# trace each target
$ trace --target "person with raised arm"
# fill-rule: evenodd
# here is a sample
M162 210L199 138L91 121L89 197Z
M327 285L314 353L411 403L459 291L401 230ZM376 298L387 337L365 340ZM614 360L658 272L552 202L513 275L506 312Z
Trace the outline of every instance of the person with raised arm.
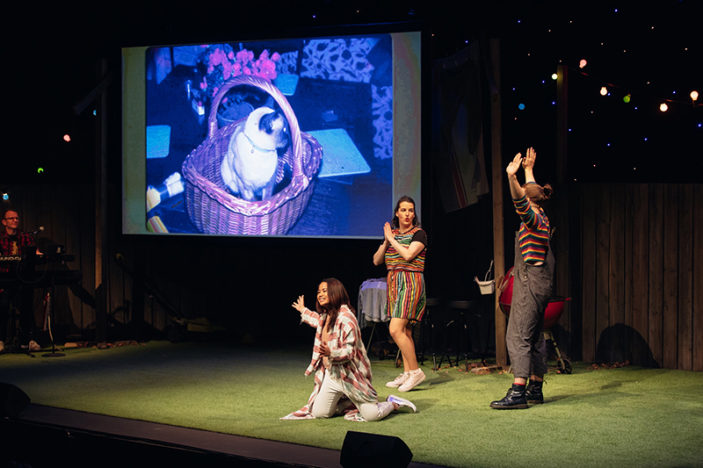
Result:
M319 283L315 311L308 309L304 303L304 296L300 296L291 306L300 313L301 321L316 329L311 362L304 375L314 374L314 387L306 405L281 419L304 419L329 418L337 414L345 414L345 419L361 421L378 421L401 407L407 407L416 412L416 406L410 401L390 394L386 401L379 402L377 393L372 384L372 376L371 367L361 335L357 320L344 285L337 278L328 278Z
M506 334L506 343L514 382L504 398L491 402L490 407L496 409L527 409L529 404L538 404L544 401L542 388L544 375L547 371L547 353L542 331L545 310L552 292L555 261L550 244L552 229L542 205L552 197L552 187L547 184L543 186L537 184L534 175L536 152L530 147L523 158L521 153L517 153L506 169L513 204L520 219L520 225L515 237L514 278L510 312ZM521 185L516 174L523 168L525 182Z

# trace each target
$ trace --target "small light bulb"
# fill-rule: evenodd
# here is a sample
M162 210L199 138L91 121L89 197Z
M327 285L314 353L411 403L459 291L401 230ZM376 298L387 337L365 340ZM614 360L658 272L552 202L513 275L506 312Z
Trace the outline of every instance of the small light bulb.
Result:
M603 96L606 96L608 94L608 90L606 86L602 86L600 90L600 94Z
M699 95L698 91L694 90L690 92L690 97L694 102L698 100Z
M661 103L659 107L659 110L662 112L666 112L668 109L668 105L665 103Z
M558 74L557 73L553 73L551 76L552 80L557 80L558 76Z
M587 60L585 59L581 59L579 63L579 68L583 69L584 68L587 66Z
M623 102L626 103L630 103L631 100L631 96L632 95L628 94L623 97Z

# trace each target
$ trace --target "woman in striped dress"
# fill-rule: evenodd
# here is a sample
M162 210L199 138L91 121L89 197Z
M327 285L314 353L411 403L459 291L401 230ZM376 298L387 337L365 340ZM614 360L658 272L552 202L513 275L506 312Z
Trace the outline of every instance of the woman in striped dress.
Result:
M415 202L411 197L403 196L397 202L392 223L384 224L384 241L373 256L373 263L378 266L385 262L387 269L387 286L388 312L390 319L389 332L400 351L403 359L404 372L386 385L404 392L412 389L425 379L425 375L418 365L410 323L420 322L425 310L426 297L425 293L424 272L427 238L426 232L419 226L419 221L415 211Z

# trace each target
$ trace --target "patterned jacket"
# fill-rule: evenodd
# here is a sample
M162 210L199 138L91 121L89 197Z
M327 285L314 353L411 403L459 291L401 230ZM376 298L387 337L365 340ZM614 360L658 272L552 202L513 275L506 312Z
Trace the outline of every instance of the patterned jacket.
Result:
M21 257L26 252L27 248L36 249L36 241L34 237L31 233L19 231L16 236L8 236L4 228L0 233L0 256L7 257ZM0 265L0 272L8 272L10 268L6 265Z
M329 335L328 345L330 349L329 361L330 365L328 371L332 377L342 382L346 398L341 398L338 407L338 413L346 413L345 418L353 420L360 418L355 414L359 411L354 407L350 400L363 401L373 403L377 402L377 393L371 384L372 378L371 366L365 349L356 317L347 306L343 305L338 313L335 325ZM310 410L321 387L325 370L320 352L322 330L326 317L326 313L321 315L306 308L301 314L301 322L316 328L312 357L310 364L305 372L306 376L314 372L314 387L307 404L300 409L281 419L309 419L313 418Z

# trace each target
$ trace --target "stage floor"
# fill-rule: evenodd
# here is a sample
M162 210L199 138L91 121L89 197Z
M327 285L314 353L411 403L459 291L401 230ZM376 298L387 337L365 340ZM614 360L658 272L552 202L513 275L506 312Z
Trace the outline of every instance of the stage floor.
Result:
M532 467L533 457L514 459L511 454L540 452L540 466L702 466L703 403L697 390L703 386L703 373L634 367L598 368L576 361L572 375L549 373L545 380L545 404L518 411L497 411L489 408L489 401L503 397L513 378L508 374L475 375L459 365L432 371L431 359L422 366L428 379L405 396L417 404L418 412L396 412L378 423L356 423L337 417L326 420L280 421L282 417L304 405L313 387L312 377L302 375L310 360L309 343L275 349L210 342L148 342L104 349L91 348L65 349L63 357L43 357L42 353L0 355L0 383L10 384L25 393L32 401L16 418L0 418L3 428L2 441L14 449L44 455L44 462L60 455L71 460L71 466L92 466L118 460L122 454L136 460L149 449L159 451L161 459L208 459L207 465L338 466L345 436L350 431L400 438L410 448L415 466ZM400 372L392 360L372 360L375 386L381 400L394 391L382 385Z

